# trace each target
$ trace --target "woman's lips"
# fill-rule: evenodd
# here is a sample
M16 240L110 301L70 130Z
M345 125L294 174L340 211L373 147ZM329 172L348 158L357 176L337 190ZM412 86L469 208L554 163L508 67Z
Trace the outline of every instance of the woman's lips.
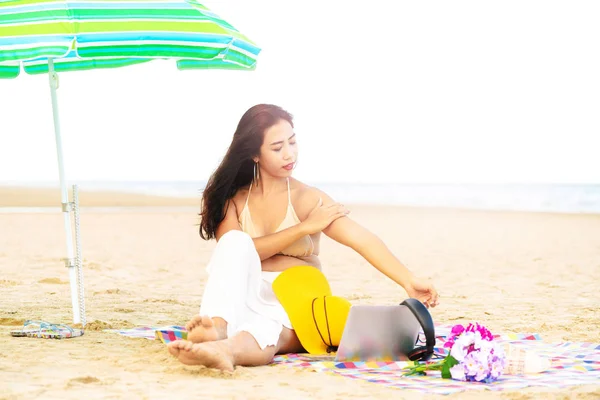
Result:
M283 168L287 170L291 170L293 168L294 164L295 163L291 163L289 164L284 166Z

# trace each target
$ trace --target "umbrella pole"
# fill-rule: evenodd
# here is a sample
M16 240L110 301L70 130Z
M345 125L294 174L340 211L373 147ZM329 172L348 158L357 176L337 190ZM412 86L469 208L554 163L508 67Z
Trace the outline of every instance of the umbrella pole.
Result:
M74 257L72 227L70 213L72 210L72 204L69 199L64 169L61 134L60 133L60 126L57 97L56 91L59 85L58 80L58 76L54 69L53 59L49 57L48 64L49 79L50 85L55 134L61 192L62 211L63 215L66 238L67 257L64 262L69 271L69 276L73 316L73 324L81 323L80 318L76 268Z

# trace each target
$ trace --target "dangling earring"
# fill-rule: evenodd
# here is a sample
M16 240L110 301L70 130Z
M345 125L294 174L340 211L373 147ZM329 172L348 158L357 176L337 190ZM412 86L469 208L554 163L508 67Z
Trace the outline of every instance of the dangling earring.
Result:
M258 166L258 162L255 162L254 167L254 176L253 178L255 186L259 185L258 184L258 181L260 177L259 167Z

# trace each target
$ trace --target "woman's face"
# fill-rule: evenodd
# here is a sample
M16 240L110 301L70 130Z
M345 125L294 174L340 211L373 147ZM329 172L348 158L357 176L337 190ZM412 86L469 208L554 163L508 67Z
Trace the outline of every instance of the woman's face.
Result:
M277 177L287 177L291 176L298 154L298 149L295 134L292 127L288 121L284 120L280 121L265 131L263 143L260 149L260 157L253 160L258 161L262 173L267 173L272 176Z

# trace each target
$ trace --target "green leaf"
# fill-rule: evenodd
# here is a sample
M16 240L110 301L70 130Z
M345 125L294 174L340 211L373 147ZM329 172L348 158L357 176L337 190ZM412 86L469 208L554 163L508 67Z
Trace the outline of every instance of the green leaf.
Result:
M454 356L448 355L444 361L444 364L442 368L442 378L447 379L451 379L451 374L449 369L460 363L453 357Z

